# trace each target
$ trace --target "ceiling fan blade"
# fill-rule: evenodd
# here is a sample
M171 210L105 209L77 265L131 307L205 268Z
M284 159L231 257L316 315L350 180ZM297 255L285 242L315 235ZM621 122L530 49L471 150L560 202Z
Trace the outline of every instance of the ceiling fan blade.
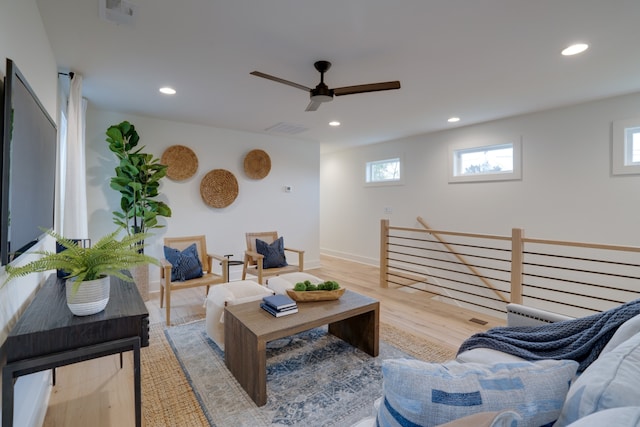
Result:
M392 81L388 82L376 83L342 87L333 89L334 95L337 96L353 94L369 92L381 91L397 89L401 87L399 81Z
M256 76L271 80L277 82L284 84L304 90L308 92L312 89L303 85L273 76L258 71L254 71L249 74Z
M304 110L307 111L316 111L322 103L323 102L315 101L311 100L306 109Z

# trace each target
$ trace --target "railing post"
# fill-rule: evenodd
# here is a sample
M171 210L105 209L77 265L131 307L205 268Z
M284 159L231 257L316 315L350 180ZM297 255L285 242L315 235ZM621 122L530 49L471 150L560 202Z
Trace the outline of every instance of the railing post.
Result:
M389 237L388 239L389 231L389 219L381 219L380 238L380 288L387 288L388 286L387 278L388 268L388 249Z
M523 258L524 244L523 240L524 236L524 229L512 228L511 274L511 303L522 304L523 302L522 278L523 272Z

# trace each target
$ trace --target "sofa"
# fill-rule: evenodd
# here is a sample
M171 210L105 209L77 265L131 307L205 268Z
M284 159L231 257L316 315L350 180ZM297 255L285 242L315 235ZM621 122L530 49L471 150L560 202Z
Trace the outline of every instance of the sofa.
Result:
M578 374L578 362L571 360L541 360L531 361L489 348L476 348L459 353L455 360L440 364L423 362L413 359L390 359L382 362L383 384L383 396L374 403L371 415L351 427L431 426L454 427L458 426L481 427L534 427L543 426L566 427L640 426L640 314L628 319L617 328L596 359ZM507 326L535 326L572 319L559 314L515 304L508 304Z

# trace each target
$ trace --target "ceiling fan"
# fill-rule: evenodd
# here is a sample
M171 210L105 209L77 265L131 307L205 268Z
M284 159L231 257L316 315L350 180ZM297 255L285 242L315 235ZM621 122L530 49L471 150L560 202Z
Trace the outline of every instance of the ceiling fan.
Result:
M327 61L316 61L314 66L321 75L320 83L314 88L310 88L303 85L260 72L255 70L249 74L281 83L307 91L310 95L310 102L305 111L316 111L322 103L331 101L334 95L338 96L361 93L398 89L400 88L400 81L393 81L350 86L330 89L324 82L324 73L330 69L331 63Z

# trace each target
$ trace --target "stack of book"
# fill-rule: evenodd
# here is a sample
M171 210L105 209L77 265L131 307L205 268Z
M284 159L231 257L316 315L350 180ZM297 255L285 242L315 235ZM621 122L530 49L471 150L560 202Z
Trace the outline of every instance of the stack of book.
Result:
M298 311L297 303L292 299L286 295L277 294L275 295L267 296L263 298L263 302L261 304L261 308L268 312L274 316L279 317L291 314L297 313Z

